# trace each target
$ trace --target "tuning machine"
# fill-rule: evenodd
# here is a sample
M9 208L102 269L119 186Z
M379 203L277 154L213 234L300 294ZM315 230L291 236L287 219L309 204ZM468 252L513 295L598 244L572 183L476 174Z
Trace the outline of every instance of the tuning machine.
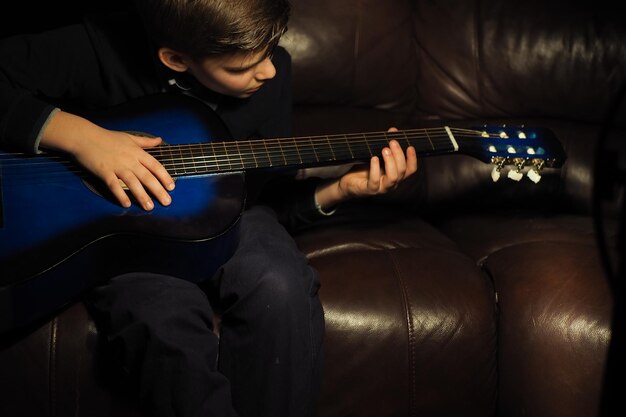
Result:
M535 183L538 183L541 179L541 171L545 164L545 160L538 158L529 159L527 158L510 158L499 156L495 156L491 158L491 162L494 166L492 170L491 175L493 182L497 182L501 176L501 172L505 165L512 165L515 167L506 174L508 178L515 181L520 181L524 176L523 170L527 167L529 168L526 176Z
M545 164L545 162L543 159L535 158L531 161L532 166L529 170L527 174L527 177L535 183L538 183L541 179L541 175L540 173Z
M520 181L523 177L524 175L522 171L527 161L525 158L513 158L512 162L515 167L515 169L511 169L508 173L508 178L513 180L516 181Z
M495 156L491 158L491 161L494 166L491 173L491 177L493 181L493 182L497 182L499 179L501 175L501 171L507 161L506 157L499 156Z

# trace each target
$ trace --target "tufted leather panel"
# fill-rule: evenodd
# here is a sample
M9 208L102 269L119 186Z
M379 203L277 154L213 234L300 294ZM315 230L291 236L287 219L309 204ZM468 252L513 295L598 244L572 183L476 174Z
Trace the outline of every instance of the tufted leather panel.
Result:
M609 287L594 245L579 243L532 242L505 248L491 255L485 262L485 269L493 278L498 297L499 313L498 337L499 397L499 414L513 417L530 415L538 417L570 416L575 417L593 416L600 410L608 345L611 337L612 304Z
M405 248L335 253L315 258L312 263L324 277L321 293L327 323L326 362L320 406L322 416L441 415L483 416L493 414L496 395L495 332L494 298L490 284L482 274L470 268L471 260L457 253L429 248L411 249Z

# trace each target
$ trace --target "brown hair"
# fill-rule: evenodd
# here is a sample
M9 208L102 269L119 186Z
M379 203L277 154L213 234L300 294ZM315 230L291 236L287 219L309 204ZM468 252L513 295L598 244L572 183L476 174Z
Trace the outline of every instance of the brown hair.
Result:
M137 9L144 22L149 35L159 47L165 46L198 58L214 55L235 52L254 52L266 49L269 54L286 30L290 12L289 0L135 0Z

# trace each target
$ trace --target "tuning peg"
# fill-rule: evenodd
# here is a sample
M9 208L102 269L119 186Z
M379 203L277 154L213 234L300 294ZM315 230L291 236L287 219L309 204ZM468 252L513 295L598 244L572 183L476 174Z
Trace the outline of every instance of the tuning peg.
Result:
M527 177L535 183L537 183L541 180L541 176L539 172L534 168L532 168L528 171L527 176Z
M491 177L493 182L497 182L500 178L501 174L500 173L500 169L496 166L495 165L491 172Z
M515 170L510 170L508 173L508 178L513 180L516 181L520 181L523 177L524 176L522 171L526 162L527 161L523 158L515 158L514 157L513 162L516 168Z
M545 161L541 159L533 159L532 162L533 167L529 170L527 174L528 178L534 182L534 183L538 183L541 179L541 175L540 172L543 167L545 163Z
M501 172L502 168L506 162L506 158L502 157L492 157L492 164L494 164L494 167L491 172L491 177L493 181L493 182L497 182L501 176Z
M508 173L507 177L515 181L520 181L523 177L523 173L517 170L510 170Z

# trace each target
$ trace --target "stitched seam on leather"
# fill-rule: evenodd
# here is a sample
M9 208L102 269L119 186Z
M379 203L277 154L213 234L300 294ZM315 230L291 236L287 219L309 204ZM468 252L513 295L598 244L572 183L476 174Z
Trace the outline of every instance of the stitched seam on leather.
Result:
M406 282L402 275L396 258L393 254L392 251L386 250L394 269L399 285L401 291L401 295L404 306L406 323L407 323L408 348L409 376L409 415L415 416L417 411L416 406L416 398L415 394L417 389L416 384L416 373L415 334L412 318L413 315L408 293Z
M483 34L481 23L482 13L482 2L478 0L475 2L474 15L474 34L473 50L474 56L475 74L481 74L482 62L482 47L481 43ZM479 81L477 85L478 91L477 90L479 104L482 108L484 105L483 86L483 82Z
M356 89L358 74L357 75L360 49L360 41L362 21L363 11L363 0L357 0L356 11L356 17L354 38L353 51L353 57L354 61L352 71L351 88L352 96L354 96Z
M56 403L56 370L57 336L58 322L57 318L54 318L51 323L50 343L49 350L49 408L51 417L55 417L57 413L55 405Z

